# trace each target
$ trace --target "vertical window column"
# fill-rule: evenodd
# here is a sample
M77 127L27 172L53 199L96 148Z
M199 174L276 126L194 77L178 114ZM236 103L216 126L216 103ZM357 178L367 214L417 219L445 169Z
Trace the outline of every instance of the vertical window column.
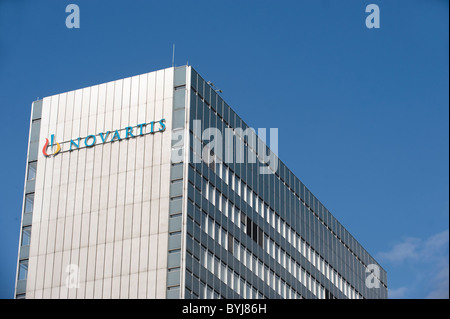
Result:
M24 197L20 236L16 286L15 295L16 300L25 298L26 286L28 270L29 251L32 226L32 217L34 205L35 179L36 179L38 160L38 150L41 120L42 106L42 100L39 100L32 103L32 110L28 152L25 185L25 193Z
M182 226L183 196L185 183L184 182L184 147L186 110L185 106L186 90L186 67L174 68L174 91L172 121L172 141L171 145L172 149L170 176L170 192L169 215L168 228L169 226L168 247L168 261L167 284L167 299L177 299L181 297L180 293L181 283L181 260Z

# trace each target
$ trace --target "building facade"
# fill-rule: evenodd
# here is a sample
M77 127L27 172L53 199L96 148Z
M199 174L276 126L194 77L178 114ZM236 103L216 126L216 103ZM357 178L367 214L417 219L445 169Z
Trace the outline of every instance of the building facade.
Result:
M213 86L208 83L189 65L161 70L48 97L33 103L31 121L15 294L16 298L353 298L387 298L386 272L224 101Z

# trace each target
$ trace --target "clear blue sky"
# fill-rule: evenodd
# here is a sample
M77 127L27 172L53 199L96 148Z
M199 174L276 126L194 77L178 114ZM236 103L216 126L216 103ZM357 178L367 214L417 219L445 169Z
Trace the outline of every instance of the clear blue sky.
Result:
M391 298L448 297L449 245L449 62L449 0L383 0L233 1L143 1L56 0L50 1L0 0L0 100L1 114L0 251L0 298L13 297L25 170L30 109L34 99L168 67L172 64L172 43L176 44L175 65L191 64L205 79L213 82L224 91L223 97L249 125L255 128L279 127L279 156L355 237L387 270ZM366 4L375 3L380 7L381 29L366 29ZM71 3L79 4L81 29L67 29L65 7Z

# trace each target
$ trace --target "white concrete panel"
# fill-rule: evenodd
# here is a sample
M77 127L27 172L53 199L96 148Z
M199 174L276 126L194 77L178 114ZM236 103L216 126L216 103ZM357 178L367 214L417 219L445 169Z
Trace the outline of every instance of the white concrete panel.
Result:
M82 216L81 214L77 214L73 216L73 224L72 243L72 249L78 249L80 246L81 228L82 220Z
M138 287L139 283L138 278L138 274L136 273L129 275L129 291L128 298L131 299L137 299L138 295Z
M114 244L113 266L113 270L112 275L113 273L113 279L114 277L118 277L121 275L122 257L122 245L123 241L116 241Z
M101 298L107 299L111 299L112 297L111 292L112 294L112 278L105 278L103 281L103 297Z
M111 161L111 148L113 144L109 143L103 145L100 147L104 150L102 151L101 170L101 176L109 176L111 173L110 169ZM104 184L102 185L106 186L109 184Z
M156 84L155 101L158 101L163 99L164 97L164 79L165 71L163 70L158 70L160 71L156 71Z
M99 204L100 206L100 200L101 182L101 177L97 177L92 180L91 199L91 211L99 211L100 209Z
M45 221L40 223L38 244L38 255L40 256L45 255L46 251L47 244L48 226L48 222L47 220Z
M43 291L42 289L38 289L34 291L34 299L43 299Z
M105 254L106 244L99 244L96 246L94 246L95 256L96 261L95 262L94 280L102 280L104 273L105 258Z
M51 97L50 111L49 126L49 131L53 134L55 133L58 119L58 111L59 99L60 95L55 95Z
M138 75L130 78L131 82L131 86L130 93L131 91L130 102L130 107L135 106L137 106L139 99L139 93L140 85L139 80L140 82L140 76Z
M65 218L64 216L62 217L57 219L56 233L55 244L55 252L60 252L62 251L64 247L63 245L65 229ZM65 208L60 211L63 214L65 210Z
M121 290L120 291L121 277L119 276L117 276L112 278L112 282L111 297L113 299L118 299L120 298L120 294Z
M131 204L133 203L134 197L134 182L135 175L134 170L128 170L126 173L126 178L124 194L125 196L125 203L126 205Z
M67 267L70 263L71 255L71 251L66 249L63 253L61 266L62 268L61 277L61 281L60 298L63 299L67 299L68 297L68 292L69 290L67 285L68 281L68 276L70 275L67 271Z
M52 253L54 253L55 249L56 233L56 227L57 223L56 219L50 219L48 222L48 227L49 231L47 235L47 245L46 252L47 254Z
M164 100L162 99L155 101L154 117L153 118L154 121L158 121L163 118L163 116ZM155 127L155 133L159 128L159 124L156 124ZM158 135L160 134L155 134Z
M105 111L106 113L111 112L114 110L115 90L116 82L109 82L107 83L106 84L106 98ZM112 129L107 127L106 127L105 129Z
M150 213L150 235L156 235L158 234L159 222L159 201L155 200L151 200L153 201L150 201L151 208ZM155 251L156 253L156 248Z
M149 201L151 198L152 185L152 181L154 181L153 177L152 170L151 166L144 168L143 173L143 196L142 200L145 201Z
M97 239L97 243L98 245L107 243L106 242L106 236L107 216L107 210L105 209L99 211L98 218L97 235L96 233Z
M120 142L120 146L119 155L118 153L119 158L118 169L119 173L122 173L127 171L127 167L128 149L127 151L128 144L128 140L125 140Z
M131 253L131 239L125 239L123 240L122 253L122 260L121 258L122 263L121 268L121 276L125 276L130 273Z
M153 156L154 152L153 148L154 140L153 135L147 135L143 138L145 139L144 154L144 168L153 166Z
M57 287L61 286L61 282L62 272L63 253L60 251L54 254L53 274L51 278L52 282L51 283L51 287ZM52 291L52 294L51 298L59 298L59 288L58 290ZM54 293L57 295L53 295Z
M164 299L166 298L167 282L166 280L167 276L167 269L157 269L157 277L156 294L156 298L159 299Z
M149 249L149 236L142 236L142 234L140 238L139 253L139 265L138 272L143 273L147 271L148 269Z
M139 201L138 203L132 204L133 210L132 229L131 237L133 238L137 238L140 236L141 222L141 205L142 205Z
M149 258L148 267L149 270L156 270L157 266L157 252L158 244L157 246L158 239L158 235L156 234L151 234L149 237L149 256L151 256L151 258Z
M169 98L173 98L174 84L174 68L168 68L164 70L164 82L165 80L164 87L164 97L165 99Z
M150 206L150 201L144 201L142 204L141 223L141 236L148 236L150 233L150 213L151 215Z
M139 270L139 264L140 254L139 256L140 250L140 237L135 237L131 239L131 248L130 246L131 254L130 268L129 272L132 273L137 273Z
M147 280L148 278L147 291L147 298L150 299L155 299L156 297L156 279L157 274L156 269L154 270L149 270L148 273Z
M29 255L30 257L39 255L38 254L39 247L38 243L40 235L40 222L38 221L33 221L32 226L32 230L31 234L30 243ZM36 269L32 267L31 267L28 268L34 270ZM30 274L30 272L34 272L29 270L28 274Z
M162 137L160 133L155 133L153 136L154 140L153 151L153 159L152 163L154 167L158 167L161 163L162 141Z
M159 235L158 241L157 262L157 269L161 270L162 269L166 271L167 270L167 266L168 242L168 233L167 231L165 232L161 232L157 235ZM166 280L166 276L164 276L164 280Z
M86 247L88 246L89 236L89 229L90 217L90 213L84 213L82 214L81 215L81 228L80 243L80 247Z
M86 137L89 133L89 110L90 104L89 106L90 98L90 94L91 88L85 88L83 89L82 90L82 98L81 113L80 132L78 136L82 137Z
M117 187L118 179L118 175L116 172L115 174L111 174L109 179L109 183L108 202L109 203L108 207L115 206L116 200Z
M41 137L47 137L50 123L50 109L52 101L52 97L47 97L43 99L42 98L42 103L41 124L41 128L40 133Z
M121 124L121 119L122 97L122 93L123 81L119 80L115 82L114 100L113 117L113 130L118 129L120 128Z
M63 141L67 141L71 139L73 137L72 134L72 129L73 115L74 109L75 95L75 91L72 91L67 93L65 112L64 129L64 135L62 139Z
M52 284L53 267L54 257L54 253L47 253L45 256L45 263L44 280L44 284L43 282L44 288L50 288ZM44 297L46 298L50 298L50 294L47 296ZM50 291L48 292L49 294L50 292Z
M98 115L103 114L106 112L106 100L107 88L107 84L105 83L98 85L98 94L97 109L97 113ZM103 131L103 127L97 127L97 130L101 131L102 129Z
M79 299L85 298L86 280L86 270L87 258L88 248L86 247L81 247L79 251L79 259L78 263L73 263L78 266L78 275L79 287L76 289L72 289L76 291L76 298Z
M51 296L51 290L53 289L49 288L45 288L41 291L43 292L42 295L42 299L49 299Z
M136 170L140 170L144 167L145 151L145 137L143 136L139 136L136 140L136 161L135 166Z
M160 192L159 197L160 195L161 200L168 198L170 194L170 173L171 165L169 161L168 163L164 164L163 163L160 167L161 176L160 181L161 188L160 186Z
M129 205L125 205L124 212L123 231L123 238L126 239L130 239L131 237L132 232L133 214L133 205L131 204L127 204Z
M108 278L112 277L113 264L114 250L114 242L112 242L106 243L105 248L104 266L103 275L104 278Z
M51 294L49 299L59 299L60 293L60 289L62 288L58 287L55 287L55 286L51 288Z
M131 126L135 123L130 123L130 108L128 105L126 108L122 108L121 111L121 119L119 127L116 127L122 129L128 126ZM125 131L120 132L124 135L120 136L123 138L125 138Z
M120 299L128 299L129 297L129 275L122 275L120 278Z
M91 86L93 87L88 87L81 89L82 91L82 99L81 114L81 118L88 118L89 116L90 103L91 93L91 89L92 91L95 86Z
M37 265L38 258L37 254L32 256L30 254L29 259L29 267L27 277L27 282L26 291L27 295L35 290L36 286Z
M101 210L102 211L107 209L108 204L109 184L109 176L102 176L100 179L100 187L99 206L99 210Z
M117 208L116 206L115 217L115 227L114 240L116 244L121 242L123 240L124 236L123 237L124 228L123 223L124 225L124 206L118 206Z
M67 93L64 93L59 95L60 99L59 97L58 114L56 124L56 128L54 132L56 139L60 141L64 141L64 134L65 118L67 99Z
M90 120L93 119L98 113L98 107L99 89L99 85L96 85L91 87L90 93L89 110L89 119L90 121L89 130L91 133L94 129L95 131L95 126L91 126L92 121Z
M139 110L141 110L143 104L144 106L147 102L147 97L148 73L146 74L139 75L139 95L138 100Z
M86 278L86 282L93 282L95 278L96 257L97 246L89 246L88 249L87 263ZM89 298L92 298L93 294L93 290L92 292L92 296Z
M131 84L132 78L130 77L123 79L122 100L122 104L121 109L127 109L130 107L131 91Z
M69 171L69 181L67 189L68 189L66 198L67 202L65 214L66 218L68 216L73 216L74 212L75 203L76 197L76 181L71 181L71 176Z
M114 232L115 228L115 207L114 207L107 209L107 218L106 237L106 243L109 243L114 242L114 238L115 234Z
M95 280L94 283L94 294L93 298L96 299L102 299L103 297L103 279L99 280Z
M117 185L116 202L118 206L122 206L125 205L126 185L126 173L125 171L123 172L119 172L118 177Z
M73 223L73 216L66 216L65 218L64 235L63 248L64 252L69 251L71 251L70 250L72 246ZM34 224L33 227L34 229Z
M37 258L37 270L35 280L35 285L34 290L37 291L43 289L44 280L45 266L46 255L38 255Z
M133 187L134 191L133 196L132 203L142 203L143 193L143 178L144 176L143 169L135 169L133 172L135 176L134 177L134 183Z
M148 273L146 272L140 272L138 275L138 294L137 298L140 299L146 299L147 297L147 277Z
M158 165L154 165L152 168L152 179L151 198L152 200L156 200L159 199L160 194L161 180L161 173L160 166ZM154 157L158 157L160 156L156 156Z
M85 290L84 298L87 299L93 299L94 297L94 282L92 281L87 281L85 287L86 287Z

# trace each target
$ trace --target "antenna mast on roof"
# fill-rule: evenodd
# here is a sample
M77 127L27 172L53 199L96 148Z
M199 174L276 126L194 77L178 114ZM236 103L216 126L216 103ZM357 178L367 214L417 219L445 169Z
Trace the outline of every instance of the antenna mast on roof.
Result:
M172 67L174 67L174 63L175 49L175 44L173 44L173 50L172 63Z

